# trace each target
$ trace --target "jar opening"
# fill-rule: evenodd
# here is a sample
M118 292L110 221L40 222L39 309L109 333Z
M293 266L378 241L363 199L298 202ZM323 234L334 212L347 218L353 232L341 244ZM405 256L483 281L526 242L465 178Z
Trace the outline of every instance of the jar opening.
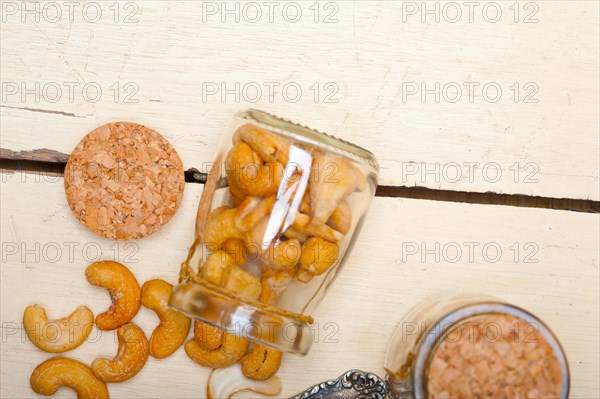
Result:
M535 316L517 307L499 303L469 305L450 313L434 324L421 343L414 361L413 376L416 398L432 398L448 396L474 396L483 392L495 396L513 397L518 394L527 397L568 397L569 385L569 373L565 355L554 334Z
M309 352L313 339L309 322L313 319L304 320L286 312L274 312L268 309L230 297L216 290L193 281L189 280L175 286L169 301L169 305L193 318L222 329L227 332L252 341L259 341L263 344L285 352L305 355Z

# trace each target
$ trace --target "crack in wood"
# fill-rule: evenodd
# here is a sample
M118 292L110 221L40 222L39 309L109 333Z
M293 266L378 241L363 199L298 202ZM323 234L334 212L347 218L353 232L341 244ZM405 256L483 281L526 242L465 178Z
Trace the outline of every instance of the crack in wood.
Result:
M73 113L61 111L35 108L25 107L16 107L12 106L0 105L0 108L4 108L15 109L24 110L34 112L53 114L61 115L71 117L80 118L84 118L84 116L77 115Z
M376 190L375 197L403 198L461 203L510 206L549 209L593 213L600 213L600 201L564 198L543 197L517 194L502 194L490 192L485 193L432 189L415 186L411 187L403 186L387 186L379 185ZM12 173L19 172L59 176L63 174L68 158L67 154L48 149L40 149L28 151L13 151L8 149L0 148L0 173ZM207 174L195 168L191 168L185 171L185 181L188 183L205 184Z
M69 156L66 154L53 150L45 148L32 150L27 150L15 151L8 149L0 148L0 160L31 161L43 163L61 163L66 164Z

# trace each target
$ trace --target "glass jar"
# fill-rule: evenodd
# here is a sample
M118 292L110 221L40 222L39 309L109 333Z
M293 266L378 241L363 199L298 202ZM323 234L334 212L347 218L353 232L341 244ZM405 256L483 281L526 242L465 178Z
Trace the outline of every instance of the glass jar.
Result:
M286 352L306 354L312 342L310 326L313 320L310 314L321 300L350 253L376 189L378 174L378 164L372 153L352 144L260 111L248 110L236 115L224 135L206 182L199 204L194 242L181 269L179 285L174 288L169 304L194 318L235 334Z
M568 364L564 352L555 335L539 318L524 310L494 297L474 295L458 295L425 303L411 311L398 326L390 343L385 362L388 388L392 398L488 397L568 397L570 382Z

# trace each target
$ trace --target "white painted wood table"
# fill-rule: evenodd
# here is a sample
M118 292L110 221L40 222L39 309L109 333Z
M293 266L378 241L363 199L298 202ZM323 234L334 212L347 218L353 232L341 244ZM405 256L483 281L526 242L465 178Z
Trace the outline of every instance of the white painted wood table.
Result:
M211 160L223 129L234 112L249 107L267 110L357 143L375 153L381 164L381 185L482 193L512 194L599 201L599 3L595 1L481 2L322 1L274 2L111 1L27 2L2 0L1 35L1 148L29 156L29 150L46 149L68 154L84 134L100 124L116 120L134 121L153 127L166 136L181 155L185 167L202 170ZM449 292L478 292L497 296L526 308L545 320L562 341L570 362L573 398L599 398L599 214L555 210L384 197L376 197L351 258L316 314L314 347L307 357L285 356L280 373L284 398L353 367L382 374L386 345L398 321L418 302ZM86 304L97 314L109 305L106 292L88 284L82 271L99 256L123 261L142 282L157 277L173 282L193 237L193 224L202 184L187 183L182 206L172 221L156 235L131 243L119 243L94 236L73 218L65 200L62 177L5 170L1 177L1 398L35 397L28 384L33 367L49 357L29 343L19 326L25 306L36 302L46 307L51 317L69 313L75 305ZM166 360L151 359L136 378L109 388L113 398L156 397L203 398L209 371L190 361L181 348ZM89 363L97 356L114 354L117 344L113 332L97 334L67 356ZM135 320L149 335L158 319L144 308ZM71 391L61 389L56 397L73 397ZM459 247L459 256L446 249Z

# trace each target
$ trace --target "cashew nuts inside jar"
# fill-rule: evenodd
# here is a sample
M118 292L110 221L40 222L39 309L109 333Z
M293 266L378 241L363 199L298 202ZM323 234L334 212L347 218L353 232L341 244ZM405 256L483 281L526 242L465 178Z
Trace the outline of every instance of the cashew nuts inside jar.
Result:
M378 164L372 153L352 144L260 111L248 110L235 115L223 137L214 162L203 171L208 174L198 209L194 242L181 268L179 285L174 288L169 304L196 319L252 341L261 343L284 352L307 354L313 341L310 325L313 321L311 314L346 261L355 242L377 186Z

